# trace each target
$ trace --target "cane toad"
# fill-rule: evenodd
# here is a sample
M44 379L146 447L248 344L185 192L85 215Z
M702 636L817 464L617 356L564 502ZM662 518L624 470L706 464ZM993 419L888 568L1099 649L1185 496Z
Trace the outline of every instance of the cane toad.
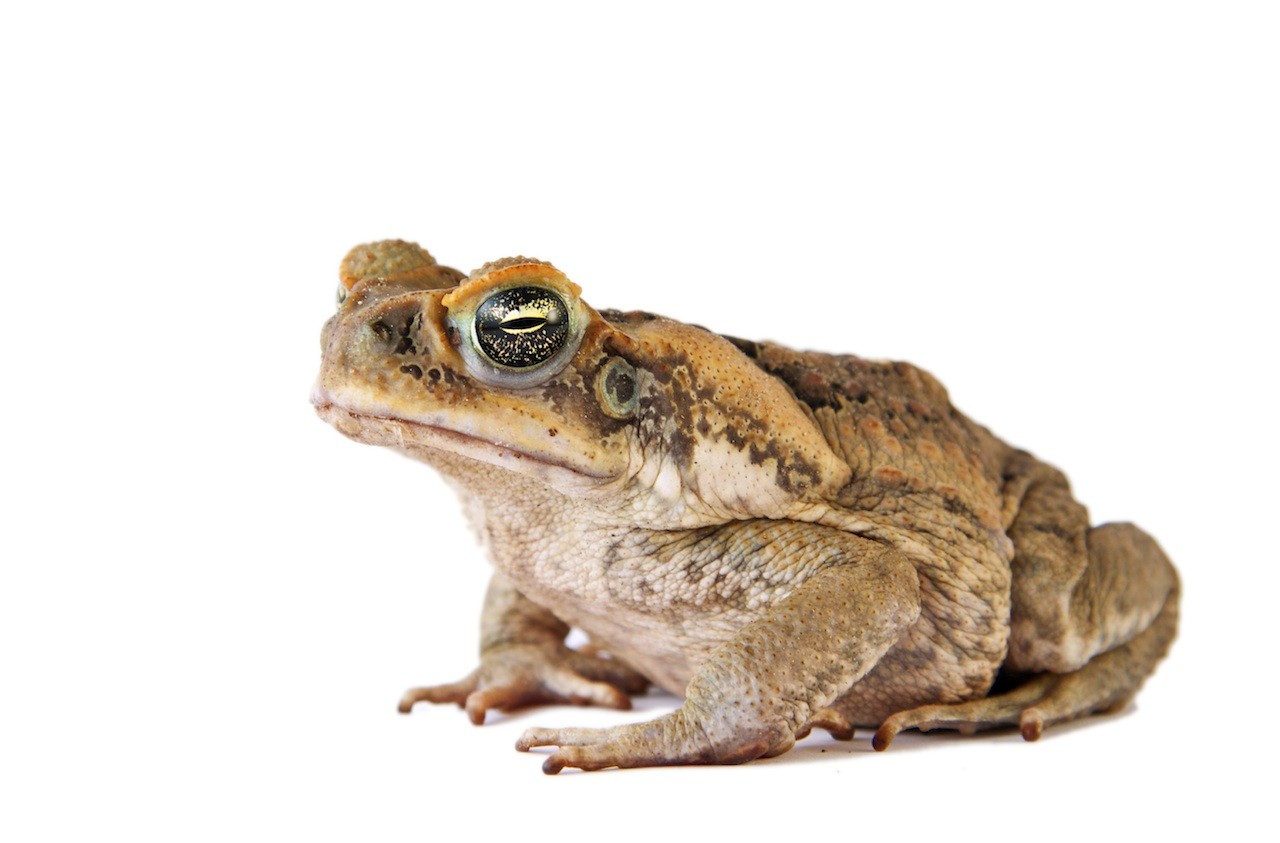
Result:
M459 703L479 725L487 712L558 700L623 708L651 682L685 698L680 709L650 722L604 729L529 729L517 748L554 747L543 769L737 762L783 753L816 726L848 738L856 727L875 727L874 746L883 750L902 729L1017 727L1032 741L1046 725L1123 705L1163 657L1177 631L1178 575L1155 542L1131 523L1092 526L1061 473L960 415L934 377L909 364L793 350L773 343L740 340L649 313L594 310L565 275L546 262L518 257L490 263L465 278L410 242L388 241L356 247L342 263L339 311L323 327L323 366L312 399L320 416L356 441L391 447L440 470L456 489L495 569L482 614L481 665L462 681L407 691L401 711L420 701ZM564 643L571 626L587 632L592 646L574 651Z

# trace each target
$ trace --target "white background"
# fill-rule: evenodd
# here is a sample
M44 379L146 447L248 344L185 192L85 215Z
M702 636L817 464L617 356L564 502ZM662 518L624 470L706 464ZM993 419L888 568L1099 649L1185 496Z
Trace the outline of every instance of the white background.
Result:
M1246 840L1274 828L1276 545L1275 283L1280 280L1277 16L1269 3L1111 2L1058 4L378 4L32 4L0 14L4 414L0 610L0 839L394 840L435 838L641 839L680 831L719 838L1110 839L1174 831ZM1126 714L1052 731L1032 746L1010 733L978 738L903 735L888 753L812 737L785 757L741 767L540 775L540 757L510 749L524 727L625 722L674 704L669 697L640 700L641 713L538 709L477 730L453 707L394 714L403 687L457 678L472 667L485 566L445 486L425 467L347 441L315 419L306 401L342 254L357 242L388 237L414 238L461 270L516 252L556 261L599 307L646 308L741 336L916 362L940 376L963 411L1067 470L1097 520L1135 519L1161 540L1184 574L1184 628L1172 654Z

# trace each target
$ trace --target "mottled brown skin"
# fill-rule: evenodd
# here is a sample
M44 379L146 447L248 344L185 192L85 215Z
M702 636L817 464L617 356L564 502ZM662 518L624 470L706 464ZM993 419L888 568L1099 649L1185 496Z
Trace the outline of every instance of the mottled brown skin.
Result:
M730 338L647 313L595 312L580 299L578 288L549 264L518 257L487 265L465 279L411 243L388 241L355 248L342 264L339 312L324 326L322 371L312 398L320 415L352 439L394 448L436 467L455 486L496 570L482 612L481 666L461 682L407 691L401 711L419 701L456 702L479 724L488 712L547 702L589 703L622 708L651 682L685 697L681 709L651 722L608 729L529 729L517 747L555 746L543 769L736 762L782 753L816 727L846 739L856 726L878 727L873 744L883 750L901 729L1017 727L1031 740L1047 725L1124 705L1163 656L1176 633L1179 580L1155 542L1131 524L1091 526L1060 472L1005 444L955 410L941 384L912 365L814 353ZM567 314L511 308L500 327L474 328L480 312L515 289L559 295ZM556 353L545 361L502 364L507 345L485 346L478 337L487 330L503 344L530 342ZM575 652L563 643L571 626L586 631L593 646Z

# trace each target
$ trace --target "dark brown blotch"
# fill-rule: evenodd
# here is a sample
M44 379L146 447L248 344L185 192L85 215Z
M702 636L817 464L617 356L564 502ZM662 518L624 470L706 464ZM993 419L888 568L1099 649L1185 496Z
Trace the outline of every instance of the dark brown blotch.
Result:
M840 408L838 392L827 376L803 360L794 360L777 363L760 363L763 369L786 384L798 400L814 410L822 408Z
M608 322L614 324L637 324L652 321L661 318L659 315L645 311L623 311L615 309L606 309L599 311L600 316Z
M748 357L754 360L759 358L761 351L759 343L752 341L728 335L720 335L726 340L735 346L740 351Z
M730 424L725 426L724 431L724 437L734 448L741 450L746 444L746 439L737 429L734 425Z

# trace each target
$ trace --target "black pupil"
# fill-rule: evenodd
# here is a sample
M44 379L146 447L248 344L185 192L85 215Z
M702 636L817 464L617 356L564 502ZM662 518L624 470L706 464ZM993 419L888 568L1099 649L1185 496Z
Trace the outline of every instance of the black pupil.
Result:
M635 381L629 374L615 367L606 375L605 386L613 395L616 401L621 405L627 405L635 395Z
M532 367L549 359L565 344L568 332L568 311L564 302L555 292L533 287L521 287L499 292L485 301L476 312L475 331L479 346L489 358L500 365L516 368Z

